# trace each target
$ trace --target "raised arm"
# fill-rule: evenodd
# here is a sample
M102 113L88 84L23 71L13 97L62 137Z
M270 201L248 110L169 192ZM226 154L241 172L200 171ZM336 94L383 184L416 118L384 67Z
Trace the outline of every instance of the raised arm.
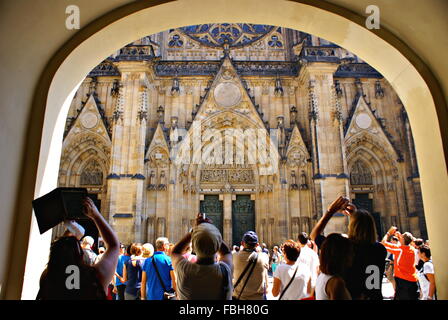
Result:
M185 259L183 256L183 254L189 245L191 241L191 233L189 232L179 241L175 245L172 250L171 258L173 266L174 270L175 269L177 264L181 259Z
M226 263L230 268L233 275L233 257L230 249L228 245L223 241L222 242L220 248L218 252L220 257L219 261Z
M383 238L381 242L384 244L384 243L388 242L388 240L389 238L397 233L397 230L398 228L394 226L392 226L387 232Z
M113 230L100 213L93 202L89 197L84 200L85 214L94 221L98 230L106 245L106 250L104 253L102 259L93 267L96 269L99 280L107 294L107 288L114 275L118 259L120 244L116 235Z
M317 237L322 233L329 221L336 212L341 211L348 216L350 213L350 211L356 209L350 202L348 198L340 196L329 206L326 212L318 222L313 229L310 235L311 240L315 241ZM348 206L350 204L350 210L345 210Z

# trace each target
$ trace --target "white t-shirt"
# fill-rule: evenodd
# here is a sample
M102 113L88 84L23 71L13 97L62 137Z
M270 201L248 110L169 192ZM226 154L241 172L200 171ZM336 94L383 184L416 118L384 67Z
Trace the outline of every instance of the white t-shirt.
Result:
M298 263L301 263L308 266L310 271L311 277L311 283L312 287L315 287L317 277L318 273L318 268L320 264L319 262L319 258L316 252L307 246L305 246L301 248L300 254L298 259Z
M332 275L328 275L321 272L318 277L317 279L315 291L316 300L330 300L330 299L326 291L326 286L329 280L333 277Z
M294 265L282 264L278 265L274 273L274 278L277 278L281 281L280 296L283 291L290 281L295 271L298 265L298 269L294 279L282 298L282 300L297 300L302 299L308 297L307 288L311 277L311 273L308 266L304 264L298 262Z
M419 254L419 250L415 250L415 265L418 265L420 259Z
M429 292L430 283L428 279L426 279L425 274L434 274L434 267L431 259L430 261L425 262L422 269L418 274L418 277L420 285L422 292L422 300L426 300L428 296ZM435 299L435 296L433 295L432 299Z

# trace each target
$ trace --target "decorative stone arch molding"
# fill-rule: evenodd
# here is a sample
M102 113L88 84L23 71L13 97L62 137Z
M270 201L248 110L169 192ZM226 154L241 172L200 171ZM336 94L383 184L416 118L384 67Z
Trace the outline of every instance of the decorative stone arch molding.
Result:
M152 168L164 168L168 167L170 163L170 159L168 150L163 146L159 145L157 145L150 149L148 153L149 157L147 159L147 165Z
M387 182L386 176L389 175L396 177L399 172L396 161L389 155L375 145L375 144L364 143L362 144L358 144L354 147L353 145L347 148L347 160L348 166L350 169L356 159L359 157L369 164L374 166L377 170L374 171L376 176L378 176L378 170L380 170L381 174L382 181Z
M89 159L95 159L101 165L104 179L109 171L110 147L111 149L110 142L100 135L94 133L89 131L90 132L81 133L74 136L64 142L61 160L59 180L59 184L62 186L79 186L80 181L79 180L80 171Z
M374 148L375 144L365 143L359 144L352 148L347 148L348 153L347 158L347 162L349 170L349 174L351 177L351 170L357 161L362 161L365 166L368 167L372 175L372 185L360 189L367 189L372 188L366 192L374 194L373 208L374 212L379 212L382 218L385 227L390 224L398 224L400 228L406 229L408 225L404 225L404 219L399 218L407 214L406 210L407 206L401 199L400 195L404 192L404 187L402 183L403 176L400 172L398 164L390 155L384 153L384 149ZM357 185L351 185L351 192L355 193Z
M97 186L101 187L105 183L105 179L104 179L107 175L107 165L102 161L93 155L87 159L80 165L78 171L77 169L76 175L79 179L77 185L82 186Z
M55 186L58 166L50 165L52 160L60 158L60 142L63 136L65 116L70 105L64 101L71 101L74 90L87 73L113 51L139 38L178 26L215 22L236 22L261 23L287 27L315 35L333 42L357 55L381 73L391 84L406 107L413 130L425 209L435 268L439 270L446 270L448 266L444 245L445 230L448 219L445 214L448 200L442 190L448 190L447 162L445 158L448 153L448 129L445 125L448 121L447 103L439 82L423 60L408 46L384 26L379 30L366 30L364 17L344 8L322 1L297 0L293 1L243 0L210 1L202 0L184 1L139 1L130 3L107 13L79 31L54 54L37 83L31 114L27 140L23 159L37 159L39 165L27 167L24 160L24 170L20 181L20 185L36 185L35 190L25 189L17 199L15 213L16 223L12 232L13 243L28 244L28 231L31 230L28 251L16 252L10 257L7 273L10 277L2 289L2 295L11 298L20 298L23 283L23 297L33 299L37 293L39 276L48 258L49 237L40 237L31 209L31 200ZM448 299L448 274L441 273L436 279L440 299Z
M359 157L349 166L350 178L350 184L355 185L373 185L374 181L373 178L375 174L375 171L372 172L373 169L370 164L360 157Z
M222 152L221 157L225 157L224 153L228 151L226 148L226 135L232 136L232 150L235 156L236 151L244 150L244 161L247 161L246 157L251 157L256 155L250 154L251 149L257 150L258 146L264 147L266 152L261 153L261 156L270 154L272 159L278 159L279 155L277 149L272 141L266 128L248 116L232 110L223 110L215 113L199 121L195 122L183 139L175 156L174 162L178 167L182 164L188 163L198 164L202 163L204 149L211 152L217 150ZM254 135L254 139L262 138L263 142L258 143L258 140L254 141L250 141L250 146L246 143L248 138L247 134ZM237 136L234 142L235 134L241 132L245 135L241 139ZM254 159L255 163L249 164L258 164L259 160L256 156ZM196 145L195 139L200 139L200 143ZM267 163L268 159L261 159L262 162ZM260 136L261 133L267 137L263 141L263 136ZM249 129L254 131L246 131ZM216 138L219 134L220 138ZM234 163L236 162L234 157Z
M372 176L372 182L370 185L378 186L379 185L386 185L387 181L386 176L386 170L385 166L379 159L376 155L372 153L367 149L360 147L354 153L348 160L349 176L353 171L353 167L359 160L369 170ZM352 181L350 180L351 185Z

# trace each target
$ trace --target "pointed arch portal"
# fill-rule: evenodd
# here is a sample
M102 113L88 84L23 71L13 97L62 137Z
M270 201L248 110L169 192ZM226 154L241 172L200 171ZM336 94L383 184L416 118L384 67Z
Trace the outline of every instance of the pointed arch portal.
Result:
M448 188L445 154L448 148L446 124L447 120L446 104L438 82L420 58L384 27L373 32L365 28L365 19L347 10L322 1L223 0L219 1L192 0L188 1L140 1L131 3L104 15L79 31L54 55L42 75L36 90L28 133L30 138L27 143L26 154L29 159L39 159L37 170L27 170L20 183L24 185L36 184L35 194L23 194L16 213L20 221L25 221L14 226L14 238L21 243L30 237L27 253L16 252L11 256L7 281L1 293L10 298L34 298L37 291L40 273L47 260L51 235L39 235L34 217L30 220L32 199L56 187L64 124L70 102L77 87L87 73L112 52L136 39L168 29L183 26L214 22L257 23L280 26L303 31L331 41L357 55L381 73L393 86L407 110L414 134L418 164L420 169L423 198L435 268L442 271L448 269L448 260L444 247L446 227L448 220L446 213L448 202L445 192ZM448 298L448 274L441 272L437 276L438 294L441 299Z

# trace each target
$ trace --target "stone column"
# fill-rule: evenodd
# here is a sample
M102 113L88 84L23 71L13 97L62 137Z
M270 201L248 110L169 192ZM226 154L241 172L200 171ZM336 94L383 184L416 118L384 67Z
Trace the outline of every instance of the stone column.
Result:
M220 195L220 201L222 197L223 203L223 234L223 238L225 242L229 245L232 245L232 194L230 193L227 193Z
M299 77L303 77L305 83L309 83L311 125L312 129L312 134L317 150L313 150L315 175L314 178L319 188L320 198L321 203L319 207L324 211L334 199L341 195L349 197L348 178L346 171L346 161L343 151L343 142L341 133L340 110L336 99L335 98L333 74L338 68L338 63L322 62L315 62L305 64L302 69ZM346 232L346 227L348 220L343 216L341 217L335 216L330 222L325 230L326 234L333 232Z
M114 113L114 124L112 132L112 156L110 173L108 177L108 198L110 217L110 221L114 227L121 242L128 243L135 241L141 241L141 230L144 184L144 154L146 134L147 109L146 72L148 68L146 62L118 62L117 65L122 75L120 93Z

